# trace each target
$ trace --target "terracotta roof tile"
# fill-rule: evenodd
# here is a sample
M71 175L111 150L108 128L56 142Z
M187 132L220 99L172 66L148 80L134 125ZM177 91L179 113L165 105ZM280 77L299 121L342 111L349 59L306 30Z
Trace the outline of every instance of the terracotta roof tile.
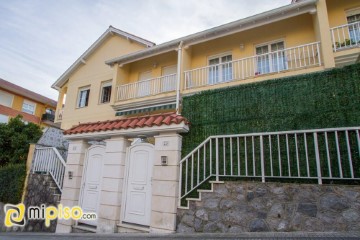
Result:
M83 123L73 127L73 128L69 129L64 132L65 135L84 133L90 132L101 131L118 130L132 128L141 128L146 126L148 127L166 125L175 124L179 124L183 122L188 125L189 123L187 119L180 115L173 113L162 113L164 114L149 115L138 117L134 117L128 118L109 121L98 122L88 123Z

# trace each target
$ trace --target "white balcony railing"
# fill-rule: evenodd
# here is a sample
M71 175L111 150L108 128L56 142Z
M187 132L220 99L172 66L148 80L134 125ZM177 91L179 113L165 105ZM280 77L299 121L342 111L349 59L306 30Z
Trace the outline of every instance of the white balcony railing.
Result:
M170 74L172 75L161 76L161 77L145 80L133 83L117 86L117 101L138 98L147 96L156 95L162 93L174 91L176 90L176 86L177 74Z
M336 51L353 47L359 46L360 44L360 22L354 22L354 23L342 25L330 29L331 33L334 51Z
M185 89L189 89L208 85L212 85L237 80L242 80L257 76L308 67L318 66L321 65L320 50L320 42L315 42L307 44L260 55L253 56L219 64L193 69L194 70L185 71Z

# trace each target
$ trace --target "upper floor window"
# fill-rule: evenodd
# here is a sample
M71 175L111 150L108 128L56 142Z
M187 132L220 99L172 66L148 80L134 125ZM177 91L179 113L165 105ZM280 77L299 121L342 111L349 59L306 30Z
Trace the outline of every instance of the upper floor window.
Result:
M78 108L82 108L88 106L89 97L90 91L90 87L83 87L85 88L80 88L79 90L77 102L77 106Z
M34 115L35 113L36 104L27 100L24 100L22 107L22 112L28 113Z
M162 79L161 84L162 92L172 91L176 89L176 81L177 65L170 65L172 66L167 66L162 68Z
M226 82L232 80L232 55L230 54L224 54L215 56L209 58L209 69L208 73L209 75L208 80L209 84L215 84L221 82Z
M112 83L111 81L107 81L107 82L102 83L101 87L100 102L101 103L106 103L110 102L112 87Z
M255 74L257 75L280 71L288 69L287 68L287 63L285 55L285 51L283 51L285 47L285 45L283 41L279 41L275 42L269 43L259 45L255 47L256 54L257 56L256 58L257 70Z
M12 106L13 98L15 96L4 91L1 91L0 89L0 105L6 106L11 108Z
M356 43L360 41L360 8L355 8L357 9L354 9L347 11L347 21L349 25L349 35L351 42L355 44Z

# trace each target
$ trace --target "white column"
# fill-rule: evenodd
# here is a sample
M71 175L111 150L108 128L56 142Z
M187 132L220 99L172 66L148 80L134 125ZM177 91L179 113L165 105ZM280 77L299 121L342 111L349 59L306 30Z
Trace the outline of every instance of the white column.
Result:
M64 206L71 207L79 205L79 196L83 171L84 160L86 151L89 146L85 141L81 140L78 140L69 142L67 161L65 169L65 173L64 177L63 188L61 199L61 204ZM74 221L70 219L69 220L59 219L58 220L56 229L56 233L69 233L71 232ZM69 179L69 170L73 173L72 179Z
M116 232L117 225L120 220L120 215L123 187L124 174L126 154L126 148L131 144L126 138L122 137L110 138L112 139L105 140L106 144L106 149L105 151L101 192L100 197L100 204L98 214L98 218L97 233L112 233Z
M168 233L176 231L176 221L178 192L179 170L179 162L181 159L181 151L182 137L175 133L171 133L155 136L155 148L153 172L152 183L152 196L151 219L150 227L152 232L161 232ZM161 156L166 156L168 160L167 166L163 166L161 163Z

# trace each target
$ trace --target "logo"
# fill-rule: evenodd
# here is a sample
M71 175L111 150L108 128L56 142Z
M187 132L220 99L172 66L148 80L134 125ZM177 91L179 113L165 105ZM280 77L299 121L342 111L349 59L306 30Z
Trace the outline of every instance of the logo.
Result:
M65 207L61 204L57 205L59 207L51 206L46 207L44 203L40 207L36 206L32 206L28 207L27 211L27 215L28 221L33 220L45 220L45 226L49 228L51 220L60 219L87 220L93 220L97 219L96 213L84 213L81 207L77 206L69 207ZM19 226L24 226L26 222L25 215L25 205L21 203L17 205L7 204L4 206L5 216L5 220L4 222L6 227Z
M19 226L24 226L25 224L25 205L23 204L14 205L10 204L6 204L4 207L5 215L5 220L4 222L6 227Z

